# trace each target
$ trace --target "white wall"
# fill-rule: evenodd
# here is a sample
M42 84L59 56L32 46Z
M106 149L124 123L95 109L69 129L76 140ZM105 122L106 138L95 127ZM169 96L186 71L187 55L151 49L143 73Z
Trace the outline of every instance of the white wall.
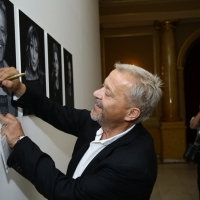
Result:
M77 108L83 108L90 109L93 107L94 101L92 94L94 90L100 87L101 83L100 50L100 44L98 10L98 0L9 0L14 4L15 16L18 17L17 9L19 9L23 12L40 26L55 39L66 49L73 55L74 90L75 106ZM39 145L41 149L51 155L55 162L58 169L59 169L65 174L75 141L75 138L57 130L34 116L23 116L21 115L18 117L22 124L25 132L31 139ZM1 158L0 158L0 200L38 200L45 199L35 189L33 185L31 184L12 169L6 175ZM16 26L17 68L20 69L19 42L18 26ZM16 24L18 23L18 19L16 18Z

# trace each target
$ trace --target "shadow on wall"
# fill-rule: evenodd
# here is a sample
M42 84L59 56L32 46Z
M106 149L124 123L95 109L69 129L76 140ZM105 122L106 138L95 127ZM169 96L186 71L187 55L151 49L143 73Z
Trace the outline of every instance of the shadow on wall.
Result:
M56 129L50 125L38 118L32 115L23 117L23 122L22 126L26 135L30 137L30 139L38 145L41 149L43 151L50 155L55 162L57 168L65 174L68 166L69 161L71 158L72 151L74 147L74 144L76 140L76 137L67 134L63 132ZM0 177L6 187L11 187L12 184L20 185L17 191L10 195L14 200L17 194L19 196L18 192L24 194L24 200L44 200L45 198L39 193L37 191L33 185L28 181L22 177L15 170L11 169L7 175L6 170L1 170L1 174ZM6 200L8 195L4 192L1 196L1 200ZM0 162L0 168L4 169L3 162ZM29 127L25 125L28 123ZM30 128L30 126L33 127L35 128Z
M76 137L73 136L60 131L47 123L38 118L34 116L29 116L27 120L29 119L33 124L34 127L35 125L38 129L38 132L43 132L40 134L31 132L30 127L27 131L27 135L31 133L31 140L32 138L36 144L48 154L49 152L45 150L47 146L48 148L53 146L52 145L52 144L55 145L55 148L61 151L66 157L71 158L72 150L73 152L74 145L76 141ZM28 128L26 126L24 131ZM37 138L35 135L37 134Z

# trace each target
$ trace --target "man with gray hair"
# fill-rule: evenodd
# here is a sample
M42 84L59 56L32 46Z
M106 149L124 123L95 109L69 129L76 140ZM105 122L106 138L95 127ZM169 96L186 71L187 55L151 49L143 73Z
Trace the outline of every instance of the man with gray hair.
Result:
M7 35L7 23L6 8L3 2L1 0L0 3L0 68L2 68L9 67L7 63L4 59L5 49L6 49ZM17 109L15 108L11 105L11 101L12 95L10 91L4 88L0 88L0 113L4 114L10 113L14 115L15 116L17 116Z
M54 162L50 156L40 150L40 149L29 137L25 135L20 122L13 116L9 114L5 116L0 114L0 121L4 127L1 132L2 135L6 135L9 146L14 149L8 159L7 164L35 185L36 189L46 198L60 200L64 199L77 200L149 200L157 177L157 158L155 152L153 139L149 132L140 123L149 118L161 97L162 93L161 88L162 82L158 76L154 75L139 67L132 65L117 63L115 68L104 81L102 88L94 91L95 103L92 111L76 109L68 106L62 106L51 100L37 90L32 89L22 83L17 79L12 81L6 80L6 78L19 72L14 68L8 71L0 70L0 81L4 87L10 88L18 99L12 102L17 106L24 108L34 107L34 114L56 128L60 130L75 136L77 139L66 174L57 169Z

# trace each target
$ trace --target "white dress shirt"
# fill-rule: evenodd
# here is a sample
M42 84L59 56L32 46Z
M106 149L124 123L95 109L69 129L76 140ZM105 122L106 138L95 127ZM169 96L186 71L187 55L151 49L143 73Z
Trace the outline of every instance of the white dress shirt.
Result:
M108 139L102 140L100 140L102 136L103 132L102 128L101 128L96 132L96 136L94 141L91 142L89 147L87 151L85 153L77 166L75 171L73 175L74 180L75 179L81 176L83 172L87 166L96 155L105 148L105 147L121 137L131 130L135 125L134 125L128 129L120 134L119 134Z

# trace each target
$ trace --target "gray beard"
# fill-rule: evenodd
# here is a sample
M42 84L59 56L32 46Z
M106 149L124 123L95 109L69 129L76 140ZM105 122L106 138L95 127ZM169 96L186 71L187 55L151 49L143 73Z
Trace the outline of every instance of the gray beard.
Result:
M92 111L91 110L90 115L92 120L95 121L96 121L100 124L101 124L102 118L102 114L99 115L95 117L92 115Z
M91 110L90 115L92 120L97 122L103 129L108 129L109 127L107 121L108 123L107 119L105 122L105 119L102 114L100 114L97 116L96 117L92 116L92 112Z

